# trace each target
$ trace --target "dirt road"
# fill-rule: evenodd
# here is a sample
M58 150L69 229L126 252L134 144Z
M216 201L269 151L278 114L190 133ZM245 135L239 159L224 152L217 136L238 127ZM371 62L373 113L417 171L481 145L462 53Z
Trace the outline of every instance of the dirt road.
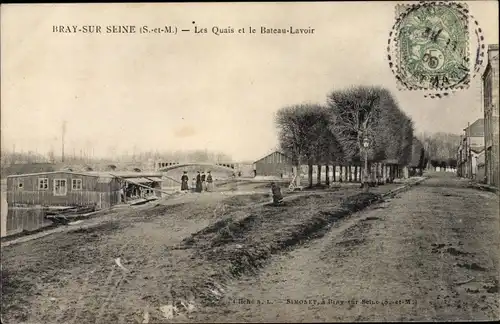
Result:
M442 321L465 320L499 320L498 289L500 231L498 213L498 197L493 194L465 188L465 182L447 174L439 174L413 189L369 210L358 214L332 228L327 236L291 252L275 257L272 263L257 276L249 276L227 288L226 298L217 305L203 310L192 320L204 322L260 322L349 321Z
M261 203L270 201L267 194L231 195L219 192L177 196L154 205L145 205L137 208L117 209L103 216L100 224L97 219L87 221L97 222L94 227L52 234L38 239L2 248L2 319L8 323L84 323L141 323L145 313L150 314L150 322L165 320L165 315L160 310L173 305L180 307L178 302L196 302L196 309L202 309L205 301L211 297L205 292L215 280L221 283L229 270L249 266L243 259L234 259L235 253L250 251L259 252L272 246L280 250L282 245L299 244L304 238L303 221L316 226L316 212L324 206L332 205L334 209L344 199L360 190L353 188L343 188L321 194L312 192L306 193L286 206L278 208L266 207ZM374 188L374 191L387 191L400 185L395 184ZM188 320L179 315L174 320ZM244 244L246 249L239 249L238 244ZM118 267L117 257L122 267Z
M497 199L491 194L463 188L463 183L442 178L432 179L378 208L348 216L353 203L401 186L390 184L371 189L372 194L359 196L359 188L343 188L331 191L302 193L279 207L263 205L270 197L262 193L229 196L220 192L177 196L157 204L113 211L96 227L51 235L27 242L2 248L2 320L8 323L133 323L171 321L278 321L407 319L490 318L499 308L491 300L498 296L498 284L493 281L497 262L498 228L493 226ZM443 304L431 305L449 300L462 302L459 309ZM391 305L362 305L362 299L378 302L390 301ZM456 281L467 281L469 272L475 274L475 281L453 286ZM329 227L329 235L315 241L310 239L324 234ZM258 275L240 278L241 271ZM265 301L265 305L243 303ZM348 300L357 300L358 304L346 304ZM477 300L479 308L470 313ZM326 305L318 305L324 297ZM479 213L472 217L469 210Z

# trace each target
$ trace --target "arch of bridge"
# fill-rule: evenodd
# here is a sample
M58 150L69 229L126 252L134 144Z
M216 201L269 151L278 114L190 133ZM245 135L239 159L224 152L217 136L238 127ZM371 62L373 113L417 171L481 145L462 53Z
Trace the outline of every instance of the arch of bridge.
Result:
M213 163L194 162L192 163L180 163L168 165L163 166L159 167L158 171L166 171L184 167L191 166L206 166L222 168L228 170L235 170L234 166L236 165L233 163L219 163L221 164ZM233 167L230 166L232 165Z

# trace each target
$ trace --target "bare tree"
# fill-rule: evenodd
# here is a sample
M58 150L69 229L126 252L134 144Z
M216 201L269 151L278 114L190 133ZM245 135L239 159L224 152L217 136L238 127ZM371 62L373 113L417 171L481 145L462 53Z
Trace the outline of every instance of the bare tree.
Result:
M432 165L441 165L444 161L448 166L450 161L452 165L456 165L456 156L458 148L460 144L460 135L450 133L438 132L436 133L424 133L419 136L419 139L423 144L428 162L427 166ZM435 161L432 164L431 161Z
M392 94L386 89L379 87L372 87L358 86L342 90L332 91L327 98L331 116L330 128L338 140L347 161L363 160L367 159L366 164L370 162L379 162L390 157L400 160L407 160L411 155L411 144L413 136L413 129L412 122L400 109ZM369 145L365 155L363 143L368 140ZM365 188L367 188L366 174L370 168L365 169Z
M278 128L280 148L284 153L291 157L298 171L304 161L308 166L308 173L309 187L312 187L312 176L314 163L318 163L325 159L324 149L329 149L328 142L333 136L328 128L329 115L327 109L321 105L313 104L300 104L282 108L276 113L275 121Z

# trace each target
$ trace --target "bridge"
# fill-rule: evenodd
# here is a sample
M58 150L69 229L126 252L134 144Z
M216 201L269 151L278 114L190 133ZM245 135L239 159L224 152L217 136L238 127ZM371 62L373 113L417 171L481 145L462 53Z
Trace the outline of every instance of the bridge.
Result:
M208 162L157 162L155 165L157 171L163 172L179 168L190 166L201 166L221 168L226 170L230 170L234 171L237 164L233 163L228 163Z

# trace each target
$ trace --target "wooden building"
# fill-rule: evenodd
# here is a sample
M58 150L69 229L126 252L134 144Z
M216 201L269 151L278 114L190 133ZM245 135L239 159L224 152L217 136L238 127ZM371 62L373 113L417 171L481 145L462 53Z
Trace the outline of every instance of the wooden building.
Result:
M20 206L65 206L86 207L93 206L97 209L108 208L121 202L121 189L125 187L137 192L136 187L145 188L150 187L161 189L161 174L156 173L126 172L116 172L112 174L104 172L87 172L55 171L7 176L7 202L9 207ZM142 193L160 195L161 193L146 189Z
M292 169L293 163L292 159L287 156L283 153L278 151L276 151L270 154L269 154L254 162L253 165L254 176L273 176L283 178L289 178L294 174Z

